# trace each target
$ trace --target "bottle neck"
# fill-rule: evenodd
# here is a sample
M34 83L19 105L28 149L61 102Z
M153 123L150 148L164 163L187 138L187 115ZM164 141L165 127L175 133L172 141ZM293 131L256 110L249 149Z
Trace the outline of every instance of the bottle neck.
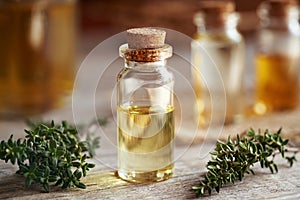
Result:
M152 62L139 62L125 59L125 68L133 69L138 71L151 72L156 71L162 68L166 67L167 61L166 59Z
M155 71L158 69L166 66L166 60L172 56L172 48L170 45L166 44L163 46L159 48L134 49L129 49L127 44L125 44L120 46L119 51L120 56L124 59L125 63L125 67L141 71Z
M239 15L236 13L229 13L213 15L205 15L202 13L197 13L195 16L194 21L197 27L197 29L198 33L202 33L207 32L211 33L216 32L225 32L235 30L236 32L239 19Z
M262 28L278 30L287 30L291 32L296 32L300 30L299 25L299 8L296 6L291 6L283 5L280 7L271 7L271 8L263 4L258 10L258 16L260 17L261 25Z
M288 31L299 35L300 27L299 21L297 16L293 16L277 17L272 16L262 19L261 20L261 27L267 29L280 30L284 31Z

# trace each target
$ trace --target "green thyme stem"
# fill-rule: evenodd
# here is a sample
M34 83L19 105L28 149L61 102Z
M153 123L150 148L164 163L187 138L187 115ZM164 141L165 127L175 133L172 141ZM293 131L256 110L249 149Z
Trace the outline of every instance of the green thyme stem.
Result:
M77 129L64 121L59 125L55 125L53 121L50 123L30 123L30 129L25 131L26 134L25 139L14 140L13 135L11 135L8 141L1 141L0 146L0 158L6 162L10 161L13 164L17 163L19 167L17 173L23 175L25 178L25 186L27 187L31 186L34 182L40 183L44 187L45 191L50 192L50 183L55 183L56 186L60 185L63 188L69 188L75 186L81 188L86 188L85 184L80 181L81 177L86 175L87 172L96 165L87 162L87 159L93 156L92 154L86 154L86 152L90 152L94 153L94 150L88 148L95 148L99 146L99 138L91 138L90 134L87 135L87 141L80 142Z
M227 142L217 141L214 151L210 153L213 156L207 165L207 172L203 180L201 180L197 186L191 187L196 193L197 197L205 195L206 193L211 194L213 190L219 191L221 187L228 183L233 183L237 180L242 180L245 173L249 174L250 173L254 174L254 171L250 167L259 162L262 168L270 168L271 173L278 172L277 164L274 161L274 157L279 154L292 166L296 159L295 155L299 152L299 149L295 150L291 150L287 148L288 140L281 137L281 128L275 133L271 134L267 129L262 135L259 130L257 134L252 128L247 133L246 137L242 139L237 134L237 139L233 141L229 135ZM286 156L286 153L291 153L293 156Z

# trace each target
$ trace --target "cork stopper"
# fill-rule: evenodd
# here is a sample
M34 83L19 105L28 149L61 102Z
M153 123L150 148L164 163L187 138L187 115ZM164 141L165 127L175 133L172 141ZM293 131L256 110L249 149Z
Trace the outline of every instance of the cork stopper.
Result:
M286 16L288 13L290 8L297 5L297 2L294 0L270 0L269 3L269 14L272 16Z
M226 13L230 13L235 11L235 6L234 2L230 1L214 0L209 0L211 1L206 0L204 1L200 1L199 4L199 10L204 13L207 14L213 14Z
M203 23L202 19L204 19L207 27L215 27L222 26L224 25L227 18L230 14L234 13L235 9L235 3L232 1L212 0L206 0L204 1L200 1L198 4L198 12L194 17L194 21L196 25Z
M270 15L268 16L280 17L284 17L288 15L290 8L298 6L297 5L297 1L295 0L270 0L263 2L260 6L260 12L261 16Z
M155 48L159 48L163 46L165 42L166 33L165 31L153 28L147 28L149 27L145 28L135 28L127 30L127 37L128 47L131 49L142 49Z

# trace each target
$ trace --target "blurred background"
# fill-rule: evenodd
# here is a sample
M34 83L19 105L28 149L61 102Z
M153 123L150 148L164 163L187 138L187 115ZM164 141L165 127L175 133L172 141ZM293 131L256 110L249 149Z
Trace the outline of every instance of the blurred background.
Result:
M196 30L196 28L193 22L193 15L198 9L198 3L202 0L142 0L144 1L136 0L125 0L127 1L117 0L106 1L100 0L79 0L80 20L80 28L83 33L89 33L90 35L94 32L99 32L95 37L101 40L112 35L133 27L152 26L162 27L176 30L192 37ZM235 0L236 9L241 15L241 20L239 24L239 30L245 35L250 34L254 31L258 24L258 19L256 15L256 7L263 1L259 0L253 0L249 1L243 0Z
M74 4L75 0L26 0L20 1L0 0L0 100L0 115L17 115L21 110L24 115L40 113L61 106L63 97L70 96L77 68L88 53L97 45L106 39L129 28L150 26L168 28L185 34L191 37L196 33L196 27L193 22L193 16L199 9L199 0L112 0L108 1L100 0L77 0L77 5ZM253 73L251 58L254 34L259 24L256 10L261 0L235 0L236 10L240 15L240 20L238 28L246 40L246 74ZM185 48L190 49L189 43ZM252 85L251 78L248 85ZM76 21L73 16L77 16Z
M83 31L100 30L105 30L114 33L125 30L130 27L151 26L157 26L164 27L176 30L186 34L192 36L195 31L195 27L193 24L193 15L197 10L197 4L202 0L142 0L144 1L136 0L128 0L124 1L120 0L103 1L99 0L81 0L79 1L81 16L81 27ZM261 1L262 0L253 0L249 1L241 0L235 0L236 10L244 16L243 21L240 25L242 30L248 31L254 29L256 24L255 10ZM251 14L252 18L247 17Z
M97 43L93 43L101 41L113 35L132 27L152 26L172 29L193 37L196 31L196 27L193 23L193 17L199 8L199 4L200 0L128 0L124 1L120 0L112 0L108 1L100 0L79 0L79 4L81 39L81 50L87 52L93 48ZM255 30L259 24L259 21L256 13L256 9L263 0L253 0L249 1L245 0L234 0L237 12L240 14L241 18L238 26L239 30L243 35L247 43L252 43L252 37ZM84 38L86 34L90 38Z

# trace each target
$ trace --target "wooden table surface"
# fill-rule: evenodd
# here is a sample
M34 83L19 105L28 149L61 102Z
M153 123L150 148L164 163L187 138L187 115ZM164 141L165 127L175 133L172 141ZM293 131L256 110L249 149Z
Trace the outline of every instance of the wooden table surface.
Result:
M209 153L213 148L217 138L223 139L230 135L243 132L251 127L275 130L282 127L284 136L291 139L294 144L300 146L300 109L288 112L276 113L263 117L247 117L240 124L214 127L208 130L198 130L194 122L192 104L194 100L190 86L189 69L189 64L181 60L170 60L170 65L175 69L177 105L176 124L175 172L173 177L167 181L151 184L134 184L123 181L115 176L117 164L116 129L114 99L116 73L121 69L122 59L117 59L118 43L111 49L107 50L107 54L100 50L89 55L78 70L75 88L71 100L62 107L34 118L47 120L52 119L56 121L67 120L76 124L86 123L97 117L107 117L109 123L105 126L99 126L93 127L101 138L101 146L97 151L97 156L92 160L97 166L82 180L88 187L84 190L75 188L64 190L52 187L50 193L45 193L41 187L36 185L28 189L24 189L24 179L20 176L15 174L17 167L0 160L0 199L126 199L192 199L196 197L191 187L197 184L200 178L205 172L205 166L210 157ZM278 174L271 174L268 169L262 169L258 166L254 166L255 175L248 175L241 181L237 181L234 185L230 184L222 188L219 194L215 192L210 196L203 198L208 199L300 199L300 156L297 155L298 162L290 169L283 159L278 159L279 169ZM25 126L23 119L17 120L0 120L0 140L7 139L12 132L16 137L24 137L23 130ZM112 61L108 59L116 58Z
M63 190L52 187L50 193L44 193L42 187L35 185L29 189L24 190L24 179L19 175L15 175L16 167L0 161L0 199L6 199L10 198L15 199L191 199L195 198L195 194L191 189L192 186L196 185L205 171L205 165L210 157L208 153L214 146L214 139L211 137L204 138L200 136L196 137L195 142L191 144L185 142L186 138L182 139L183 136L178 136L176 147L175 174L170 180L152 184L132 184L121 180L115 176L117 159L116 147L111 140L116 136L115 124L110 121L108 125L101 131L101 148L97 150L97 155L92 161L97 165L86 177L81 180L88 186L85 190L73 188L74 189ZM299 199L300 195L300 162L296 162L292 168L288 167L287 163L281 159L277 159L279 166L279 172L276 174L271 174L268 169L262 169L256 165L253 168L257 175L246 175L243 181L237 181L234 185L230 184L222 188L218 195L215 191L212 196L205 197L205 199L252 199L256 198L261 199ZM232 129L226 126L220 136L221 138ZM9 137L6 135L1 135L1 139ZM296 159L300 160L299 154ZM280 118L284 116L275 116Z

